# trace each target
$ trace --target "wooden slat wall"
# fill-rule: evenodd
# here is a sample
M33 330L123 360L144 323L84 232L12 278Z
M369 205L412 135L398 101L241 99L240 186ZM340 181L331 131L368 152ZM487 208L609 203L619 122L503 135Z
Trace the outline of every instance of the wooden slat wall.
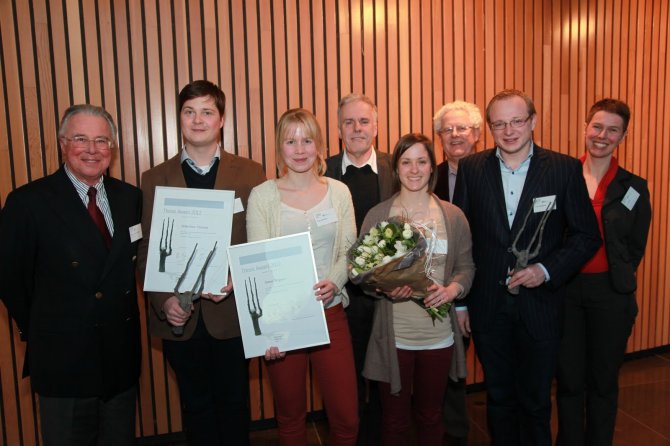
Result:
M119 124L121 149L111 168L111 175L137 185L142 172L175 154L180 146L176 112L176 94L188 81L205 77L221 85L228 98L223 140L225 149L264 164L268 177L275 177L274 122L287 108L301 106L313 110L324 128L329 154L340 152L336 112L338 98L352 91L367 93L379 106L378 149L389 152L400 135L415 130L432 136L431 116L445 102L463 98L483 107L500 88L513 87L525 90L534 98L540 117L535 134L538 143L574 156L582 153L584 116L594 100L611 95L627 101L634 113L626 143L618 150L621 164L649 180L654 212L648 250L639 271L639 317L629 344L629 352L670 344L670 268L666 260L669 244L668 208L670 121L670 64L667 57L670 19L667 0L94 0L0 0L0 206L12 189L55 171L60 162L56 136L59 115L71 104L87 101L107 107ZM39 443L36 410L27 380L20 379L24 348L4 309L0 310L0 442L11 445ZM181 430L178 395L173 376L163 359L160 343L143 330L144 357L137 434L144 437ZM274 417L270 390L260 361L251 361L252 418L258 420ZM480 382L483 377L470 349L470 382ZM321 409L318 389L309 381L311 409ZM486 131L483 146L491 146L492 138Z

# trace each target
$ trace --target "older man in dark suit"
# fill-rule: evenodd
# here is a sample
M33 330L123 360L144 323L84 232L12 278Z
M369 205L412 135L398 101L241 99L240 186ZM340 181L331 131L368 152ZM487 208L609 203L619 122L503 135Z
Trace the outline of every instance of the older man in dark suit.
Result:
M137 242L140 237L141 191L135 187L104 175L110 163L116 139L116 127L110 115L102 108L89 105L71 106L64 114L58 134L64 165L55 173L19 188L9 195L0 219L0 295L27 344L25 371L30 375L32 388L38 394L42 433L45 445L70 445L77 444L132 445L135 439L136 386L140 370L140 338L135 279L135 265Z
M460 163L453 202L464 211L470 223L473 239L473 255L477 269L472 289L466 298L475 346L484 369L487 389L487 411L489 432L495 445L550 445L551 382L555 372L562 321L562 309L566 283L593 254L601 243L596 220L590 204L579 161L534 145L531 135L537 120L534 104L528 96L518 90L506 90L493 97L487 108L487 120L497 147L465 158Z
M189 444L209 446L224 445L247 446L249 425L248 392L248 365L244 355L238 318L231 283L217 295L203 295L188 312L180 307L177 297L170 293L146 293L152 309L150 313L150 327L152 335L162 338L164 353L177 378L182 406L183 427ZM225 95L218 86L208 81L199 80L186 85L181 91L178 99L180 127L184 144L182 150L169 160L145 172L142 176L141 186L144 193L144 206L142 225L146 236L139 248L139 264L142 275L145 271L152 214L156 186L184 187L206 189L231 190L235 192L236 202L232 225L231 244L246 243L246 204L251 189L266 180L262 167L254 161L234 155L222 150L220 143L225 113ZM184 327L182 335L176 335L171 329L176 326Z
M391 157L386 153L377 151L374 147L374 139L377 135L377 107L367 96L353 93L341 98L338 107L338 131L344 150L339 154L328 158L326 176L342 181L349 187L353 199L357 229L358 231L368 211L374 206L392 195L392 172ZM374 446L380 443L381 404L374 385L369 393L365 381L361 374L371 331L374 308L374 301L354 285L348 282L347 289L349 300L346 310L352 339L358 383L359 411L361 416L358 445Z

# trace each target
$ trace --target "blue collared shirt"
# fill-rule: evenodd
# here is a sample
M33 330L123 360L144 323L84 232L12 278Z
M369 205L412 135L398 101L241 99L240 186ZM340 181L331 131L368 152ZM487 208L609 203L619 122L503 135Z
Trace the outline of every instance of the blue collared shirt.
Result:
M534 144L531 142L529 153L527 157L519 166L516 170L509 168L505 163L500 153L500 149L496 148L496 156L499 160L503 189L505 198L506 210L509 226L511 228L517 211L520 198L534 151Z
M505 204L509 227L511 228L518 210L518 206L534 151L534 143L531 141L528 155L515 171L508 167L505 163L500 153L500 149L496 147L496 155L499 160L503 188L505 199ZM546 282L550 280L550 276L548 271L541 262L536 264L543 270Z

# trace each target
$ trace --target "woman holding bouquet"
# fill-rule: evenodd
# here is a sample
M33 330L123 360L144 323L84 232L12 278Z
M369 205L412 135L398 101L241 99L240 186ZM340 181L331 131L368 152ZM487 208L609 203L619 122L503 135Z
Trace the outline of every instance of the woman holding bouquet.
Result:
M358 429L357 390L351 340L343 305L347 303L344 288L347 278L346 257L348 247L356 238L353 204L348 188L342 183L323 176L326 169L322 134L316 118L305 109L293 109L284 113L277 124L275 140L279 178L267 181L253 189L249 198L247 213L247 230L249 242L307 231L310 231L319 281L314 286L315 298L323 302L330 339L329 345L281 353L276 346L266 350L265 359L276 405L276 415L281 445L307 445L305 429L306 403L306 372L309 361L320 387L329 421L330 445L355 445Z
M415 290L412 283L397 287L383 295L377 302L363 375L370 379L379 381L383 408L382 429L382 443L386 446L407 444L407 437L413 416L419 445L441 445L443 434L442 407L453 357L457 363L458 375L465 376L465 359L462 337L453 306L449 311L449 317L433 319L419 301L411 299L414 294L425 295L423 306L436 308L464 297L470 289L475 269L471 254L471 235L466 218L458 208L441 200L432 193L436 180L436 161L431 141L422 134L409 134L400 138L395 147L392 159L396 194L370 210L362 225L361 234L367 234L370 228L391 217L399 217L420 225L434 234L432 267L430 272L432 283L425 289ZM425 277L418 277L414 285L425 282Z

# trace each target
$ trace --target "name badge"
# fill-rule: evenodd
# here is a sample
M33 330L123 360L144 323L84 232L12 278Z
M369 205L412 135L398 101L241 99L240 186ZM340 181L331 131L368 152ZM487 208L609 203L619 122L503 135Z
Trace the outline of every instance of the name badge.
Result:
M336 212L334 208L328 209L314 214L314 218L316 223L319 227L329 224L338 222L338 220Z
M556 195L552 195L548 196L540 197L533 199L533 213L542 213L550 209L552 210L556 210Z
M633 187L629 187L629 188L626 193L621 202L628 210L632 210L640 196L640 193L636 191Z
M131 243L132 243L142 238L143 238L141 224L139 223L129 228L129 234Z
M234 204L233 213L237 213L242 212L244 211L244 207L242 202L240 198L238 196L236 199L235 197Z
M442 254L446 255L448 252L448 241L445 239L434 239L432 245L432 249L434 254Z

